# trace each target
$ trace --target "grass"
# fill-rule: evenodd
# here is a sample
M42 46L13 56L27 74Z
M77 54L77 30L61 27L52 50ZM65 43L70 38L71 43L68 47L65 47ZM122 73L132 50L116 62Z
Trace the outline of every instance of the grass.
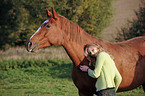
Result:
M68 96L68 95L72 96L76 96L77 94L77 90L73 83L71 79L71 71L72 65L70 60L62 60L65 61L60 64L56 63L58 62L53 62L55 63L53 66L49 67L45 66L41 67L32 67L16 69L10 69L6 71L0 71L0 96L38 96ZM61 60L60 61L61 63Z
M50 59L59 58L59 59L68 58L68 56L65 51L64 48L60 47L52 47L40 49L39 51L35 53L31 53L27 52L25 47L17 47L15 48L11 48L5 51L0 51L0 61L12 59L16 60L19 59L23 59L21 60L28 59L33 59L31 58L40 59L46 59L46 60Z
M55 58L53 62L49 60L49 62L48 63L52 65L46 66L33 66L33 67L10 69L12 68L5 70L0 70L0 96L41 96L78 96L77 89L73 83L71 77L71 73L72 65L70 60L68 59L61 60L57 59L56 61ZM117 96L138 96L139 93L141 95L139 96L144 96L144 92L143 92L142 88L136 88L138 89L133 89L135 90L125 92L117 93Z
M145 96L145 93L144 93L142 88L140 87L133 90L124 92L117 93L117 96Z
M58 51L54 51L52 50L57 50L57 48L50 48L41 50L39 53L35 54L36 56L23 52L22 48L18 48L14 48L4 52L1 52L0 57L4 56L4 58L0 60L0 96L78 96L77 88L75 86L71 78L72 66L72 62L68 58L66 54L62 53L61 52L65 52L58 48L59 52ZM133 90L119 93L117 93L117 96L144 96L144 93L141 87L140 87ZM55 57L51 58L52 54L54 57L57 53L56 59ZM13 59L14 56L18 56ZM26 58L21 58L24 56ZM51 53L49 52L53 52L53 54ZM63 60L62 56L64 56ZM43 53L44 57L42 55ZM45 53L46 50L46 55Z

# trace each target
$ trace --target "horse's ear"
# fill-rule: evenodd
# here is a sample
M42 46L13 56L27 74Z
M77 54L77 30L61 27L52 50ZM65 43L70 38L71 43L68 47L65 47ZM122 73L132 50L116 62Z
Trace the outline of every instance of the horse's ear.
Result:
M52 10L52 14L54 19L57 19L58 17L58 16L55 10L54 9L53 7Z
M46 8L47 17L50 18L52 17L52 13Z

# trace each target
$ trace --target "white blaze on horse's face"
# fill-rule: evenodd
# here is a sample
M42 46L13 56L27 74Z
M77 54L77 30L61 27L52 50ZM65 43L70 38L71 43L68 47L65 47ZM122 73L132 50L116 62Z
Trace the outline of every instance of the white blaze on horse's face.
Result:
M31 36L29 40L38 32L39 32L40 28L41 30L42 25L43 25L49 22L49 20L45 20L47 21L44 21L34 34Z

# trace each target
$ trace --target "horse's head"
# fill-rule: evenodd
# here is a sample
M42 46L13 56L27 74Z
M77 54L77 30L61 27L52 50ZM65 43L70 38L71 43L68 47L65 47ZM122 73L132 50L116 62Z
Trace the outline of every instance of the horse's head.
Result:
M34 34L30 37L29 41L26 45L27 50L30 52L34 52L39 49L42 48L47 47L53 45L60 44L61 46L62 33L60 28L59 17L53 8L52 9L52 13L47 10L49 9L46 9L47 13L48 19L42 23L42 24Z

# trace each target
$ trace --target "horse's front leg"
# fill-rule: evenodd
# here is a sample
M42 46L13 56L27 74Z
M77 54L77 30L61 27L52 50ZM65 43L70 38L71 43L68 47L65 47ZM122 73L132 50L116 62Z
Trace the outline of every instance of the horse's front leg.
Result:
M79 96L93 96L93 94L86 91L79 91Z

